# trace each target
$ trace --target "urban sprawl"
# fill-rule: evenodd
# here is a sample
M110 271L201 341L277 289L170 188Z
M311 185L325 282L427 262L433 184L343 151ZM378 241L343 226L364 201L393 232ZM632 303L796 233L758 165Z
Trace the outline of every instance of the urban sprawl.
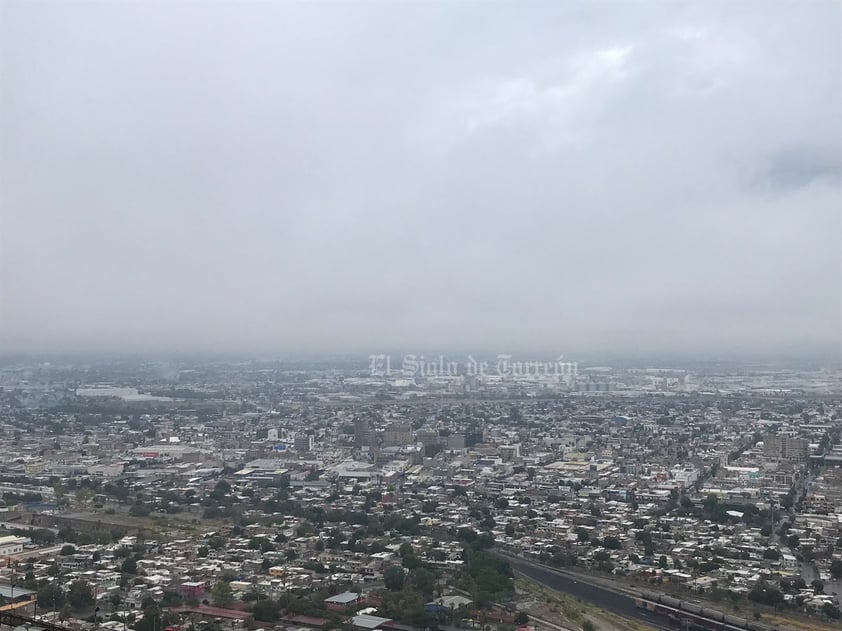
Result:
M799 631L839 628L842 583L842 372L838 368L703 364L687 367L598 366L577 361L576 370L480 371L389 370L365 357L304 361L3 360L0 369L0 623L31 631L63 628L120 631L231 631L238 629L528 630L771 629Z

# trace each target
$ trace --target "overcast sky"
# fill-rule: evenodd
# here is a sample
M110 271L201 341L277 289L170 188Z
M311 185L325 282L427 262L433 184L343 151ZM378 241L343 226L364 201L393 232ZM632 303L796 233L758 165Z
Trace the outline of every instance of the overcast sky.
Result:
M3 0L0 14L0 353L33 350L224 351L269 352L457 349L546 354L784 354L839 353L842 324L842 7L839 2L517 2L18 2Z

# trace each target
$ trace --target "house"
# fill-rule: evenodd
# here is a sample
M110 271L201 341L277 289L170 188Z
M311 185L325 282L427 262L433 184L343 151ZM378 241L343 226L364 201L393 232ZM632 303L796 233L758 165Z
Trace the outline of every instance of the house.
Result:
M361 594L347 591L325 599L324 602L327 609L335 611L344 611L348 608L360 603L361 601Z
M451 595L442 597L437 600L425 603L425 610L429 613L446 613L468 607L474 602L470 599L459 595Z
M368 614L363 614L352 617L351 624L355 629L364 630L370 630L383 628L383 626L392 623L391 619L381 617Z
M7 556L23 552L24 545L31 543L30 538L11 535L0 537L0 556Z
M206 585L204 581L195 581L191 582L181 582L181 594L184 598L189 599L193 598L198 599L204 594Z

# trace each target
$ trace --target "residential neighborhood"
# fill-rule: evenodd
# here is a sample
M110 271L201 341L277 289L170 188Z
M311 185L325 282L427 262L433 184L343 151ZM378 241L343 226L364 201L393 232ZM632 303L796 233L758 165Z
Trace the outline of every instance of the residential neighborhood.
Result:
M92 366L6 364L0 372L3 507L0 543L3 607L51 624L151 631L165 628L340 628L345 629L510 628L536 623L519 580L521 564L561 571L609 590L654 591L667 597L705 603L744 620L774 619L784 629L787 616L838 624L842 563L842 406L839 396L842 375L791 371L753 374L578 367L579 375L449 376L365 375L366 365L247 363L168 367L146 363ZM559 612L557 621L579 628L586 620ZM604 387L590 389L595 373Z

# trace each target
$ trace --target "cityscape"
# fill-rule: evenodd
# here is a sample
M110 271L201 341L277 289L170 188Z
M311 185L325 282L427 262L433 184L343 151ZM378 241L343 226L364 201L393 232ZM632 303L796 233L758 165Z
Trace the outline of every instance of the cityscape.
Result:
M842 631L842 0L0 0L0 631Z
M676 623L712 629L718 616L733 628L829 628L839 620L842 578L842 368L823 366L608 366L577 362L576 375L373 375L368 357L300 360L6 360L0 370L2 429L2 611L35 620L44 630L66 627L152 630L168 628L394 629L462 628L665 629Z

